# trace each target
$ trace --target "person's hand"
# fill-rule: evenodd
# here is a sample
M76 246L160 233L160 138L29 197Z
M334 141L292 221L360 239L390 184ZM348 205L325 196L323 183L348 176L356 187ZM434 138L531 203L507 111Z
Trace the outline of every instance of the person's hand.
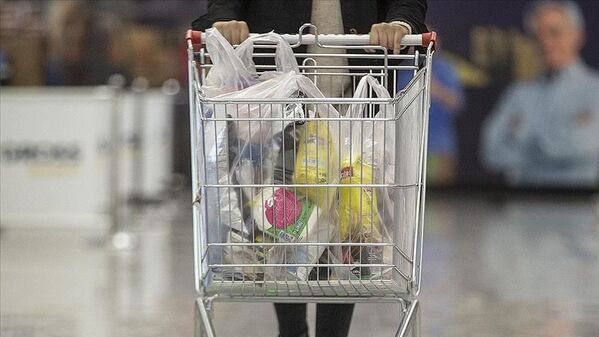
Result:
M214 23L213 26L215 28L233 45L238 45L249 37L249 28L246 22L233 20L231 21L219 21Z
M401 50L401 41L403 37L409 33L408 29L402 25L395 23L379 23L371 26L370 34L370 45L380 45L387 48L387 49L392 50L394 54L399 54Z

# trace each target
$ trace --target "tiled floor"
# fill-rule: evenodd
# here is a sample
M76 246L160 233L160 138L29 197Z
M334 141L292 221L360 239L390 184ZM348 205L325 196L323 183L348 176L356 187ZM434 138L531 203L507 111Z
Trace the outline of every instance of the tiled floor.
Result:
M599 223L597 204L586 199L529 197L506 200L491 199L476 195L467 196L431 194L428 202L425 244L421 323L423 336L482 337L490 336L523 337L594 337L599 335ZM102 233L70 230L4 230L1 234L0 336L5 337L81 337L193 336L193 303L192 240L187 199L139 215L132 229L138 234L138 247L129 253L107 249L102 242ZM216 304L215 311L217 332L225 336L277 336L272 307L267 304ZM397 325L398 310L390 305L358 305L350 336L391 336Z

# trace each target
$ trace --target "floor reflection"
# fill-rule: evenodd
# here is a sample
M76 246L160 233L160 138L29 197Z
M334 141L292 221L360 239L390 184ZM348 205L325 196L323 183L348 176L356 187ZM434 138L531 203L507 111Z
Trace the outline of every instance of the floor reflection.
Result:
M599 286L599 223L590 200L525 198L499 201L478 196L432 195L428 201L424 254L423 289L421 300L421 335L425 337L510 336L542 337L596 336L599 326ZM130 226L139 239L137 248L129 252L110 251L102 243L102 233L70 230L5 230L0 235L0 336L5 337L32 337L193 336L193 300L192 242L187 194L185 196L159 208L137 214ZM217 331L226 336L277 336L273 309L267 304L217 304L215 308ZM358 305L350 336L392 336L398 325L399 310L395 305ZM313 328L314 307L309 307L310 323Z
M584 200L544 200L527 198L519 200L498 201L461 199L454 202L436 204L430 208L425 246L425 281L423 296L424 336L594 336L599 329L599 325L595 318L599 316L599 288L595 284L599 277L599 224L591 202Z

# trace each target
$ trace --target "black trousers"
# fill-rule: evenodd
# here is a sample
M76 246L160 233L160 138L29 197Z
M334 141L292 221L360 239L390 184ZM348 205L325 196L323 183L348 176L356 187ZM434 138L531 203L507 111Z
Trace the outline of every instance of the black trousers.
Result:
M354 304L317 304L316 325L316 337L347 337L349 331L354 308ZM308 327L306 319L306 304L298 304L276 303L275 306L279 327L280 337L308 337Z
M350 328L352 316L354 308L354 304L317 304L316 323L316 337L347 337ZM275 303L275 309L279 326L280 337L308 337L308 326L306 318L307 305L304 303L297 304L281 303ZM313 269L308 278L314 280L318 279L323 280L329 279L330 271L328 268L321 267ZM326 253L329 253L325 251L320 261L327 261Z

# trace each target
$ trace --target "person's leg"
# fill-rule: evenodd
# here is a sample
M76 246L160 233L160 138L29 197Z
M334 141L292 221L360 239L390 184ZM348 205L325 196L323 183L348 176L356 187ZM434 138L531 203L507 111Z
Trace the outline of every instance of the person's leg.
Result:
M354 308L354 304L317 304L316 327L316 337L347 337L350 327Z
M279 326L280 337L308 337L308 327L306 319L306 304L305 304L274 303L275 309Z

